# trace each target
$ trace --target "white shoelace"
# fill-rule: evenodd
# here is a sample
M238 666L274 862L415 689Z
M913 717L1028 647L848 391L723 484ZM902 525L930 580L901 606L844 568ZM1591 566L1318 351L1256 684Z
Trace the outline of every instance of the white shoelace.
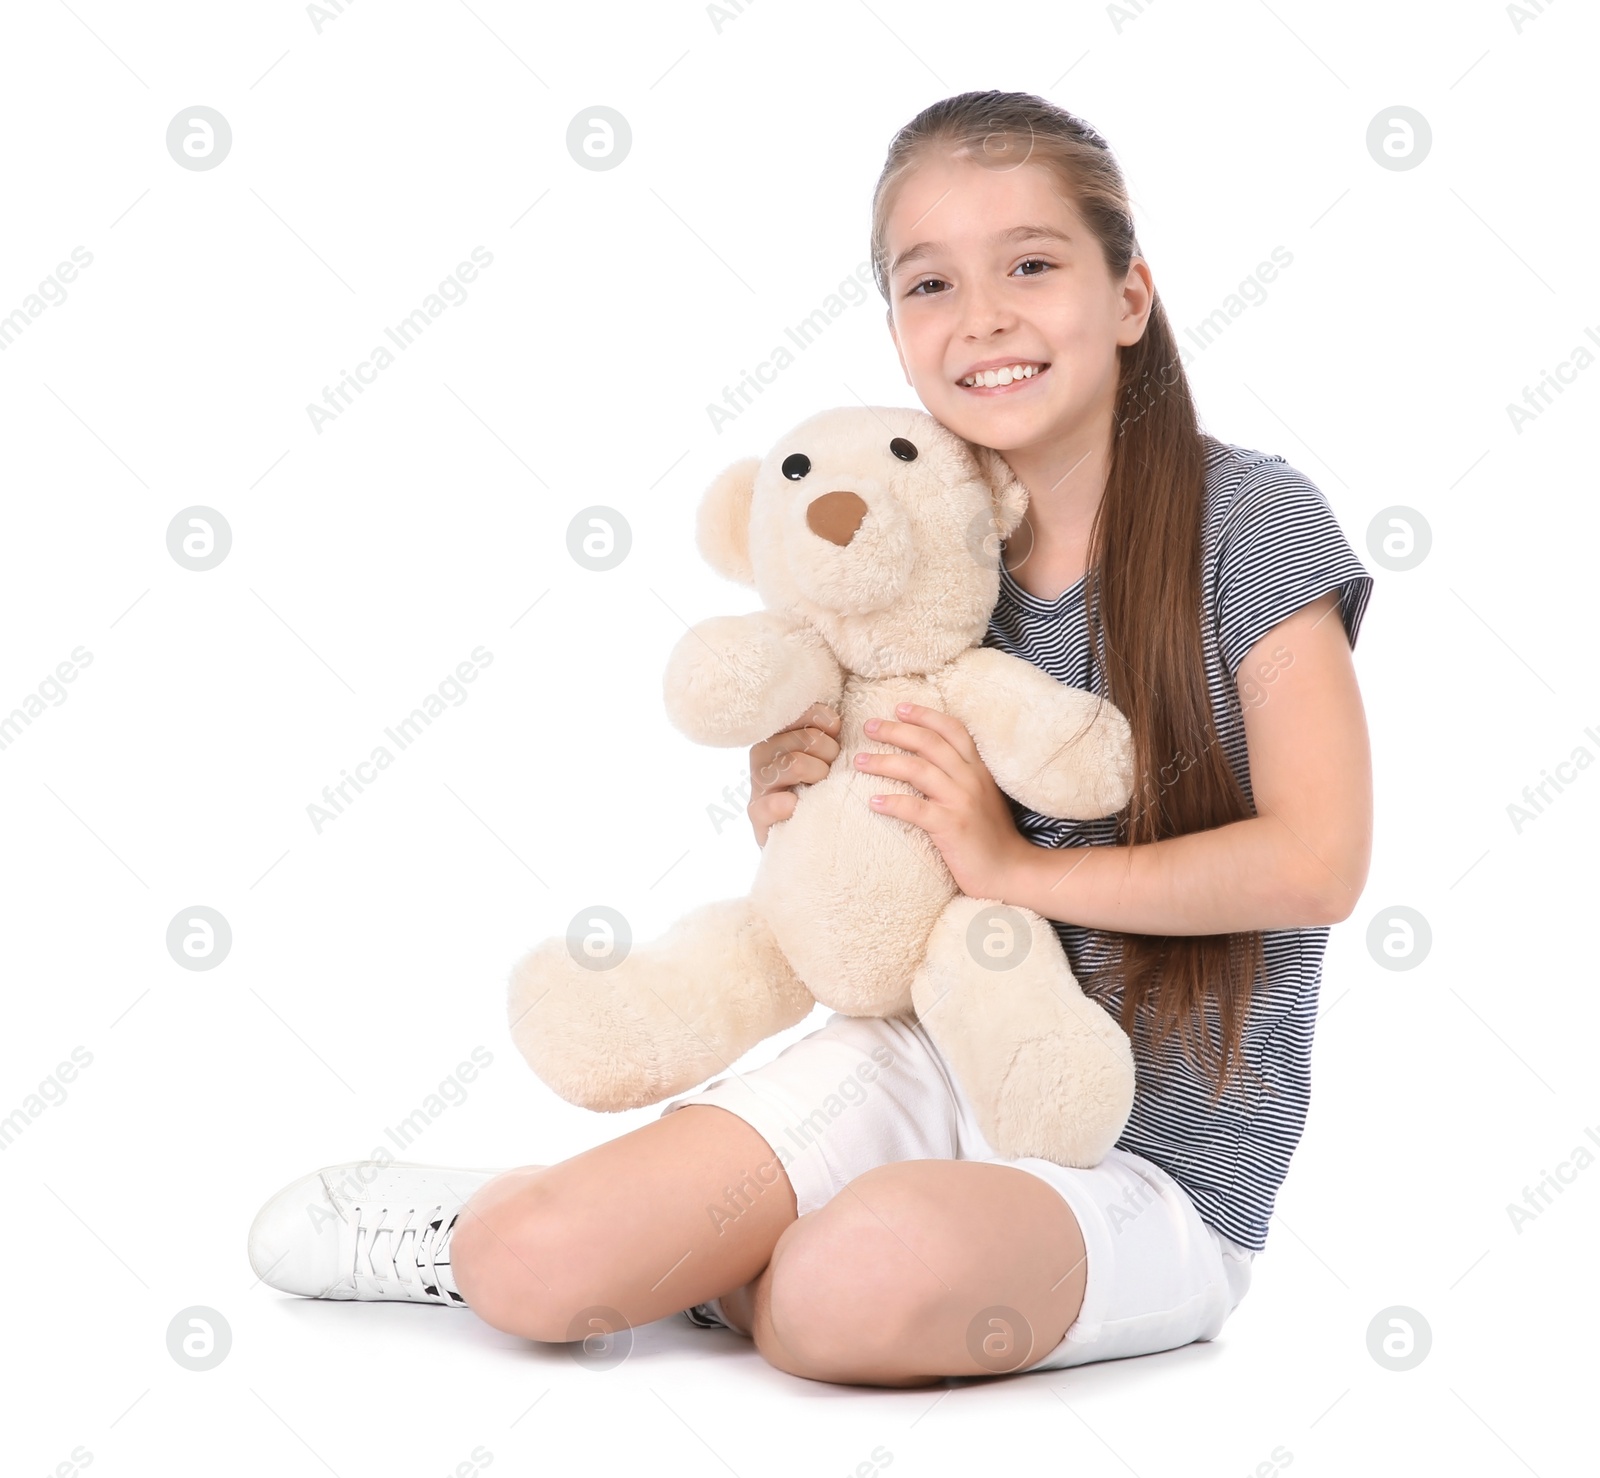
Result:
M369 1222L371 1208L358 1203L353 1208L355 1232L353 1279L356 1290L369 1298L431 1301L448 1304L464 1303L449 1273L449 1240L458 1212L447 1217L443 1205L408 1209L399 1220L392 1219L391 1208L379 1207L376 1221Z

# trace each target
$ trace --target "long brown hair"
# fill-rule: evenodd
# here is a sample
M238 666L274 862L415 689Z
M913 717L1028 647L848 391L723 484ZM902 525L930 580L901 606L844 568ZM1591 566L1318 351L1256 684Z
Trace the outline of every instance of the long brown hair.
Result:
M1171 326L1157 293L1139 342L1119 348L1119 377L1107 482L1091 528L1084 602L1098 639L1094 656L1108 697L1130 720L1135 744L1136 792L1117 818L1118 842L1130 846L1221 826L1254 814L1220 746L1212 715L1202 643L1202 529L1206 483L1206 446ZM1113 282L1121 282L1139 249L1125 181L1105 141L1087 123L1031 93L966 92L931 105L899 131L891 143L873 198L871 254L876 283L888 303L886 224L898 183L928 151L938 150L986 167L1009 170L1028 162L1050 169L1098 241ZM1173 936L1113 933L1115 957L1084 986L1099 991L1123 983L1121 1025L1127 1033L1154 1026L1158 1048L1176 1029L1186 1058L1216 1078L1213 1100L1221 1096L1228 1075L1240 1069L1239 1043L1253 987L1264 960L1261 933ZM1194 1032L1203 1019L1207 1042L1197 1062Z

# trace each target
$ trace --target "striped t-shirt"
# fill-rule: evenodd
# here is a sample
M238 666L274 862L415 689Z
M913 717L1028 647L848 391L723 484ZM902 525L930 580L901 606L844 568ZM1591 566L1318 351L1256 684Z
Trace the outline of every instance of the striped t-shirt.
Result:
M1247 1249L1263 1249L1276 1196L1303 1131L1309 1101L1312 1040L1328 926L1264 931L1264 974L1255 983L1240 1045L1244 1071L1214 1105L1208 1100L1214 1084L1189 1066L1175 1032L1154 1059L1143 1042L1134 1041L1137 1081L1134 1107L1117 1147L1155 1162L1186 1189L1206 1225ZM1373 581L1356 557L1321 491L1281 457L1206 439L1207 473L1203 539L1203 647L1211 705L1221 747L1248 797L1252 797L1243 714L1234 676L1249 649L1276 625L1323 593L1340 590L1340 615L1353 648ZM1021 656L1067 685L1102 694L1106 691L1092 660L1081 580L1052 601L1030 595L1002 568L1000 595L983 644ZM1076 823L1042 816L1010 802L1021 834L1039 846L1115 844L1115 819ZM1115 956L1115 936L1059 921L1054 925L1078 980ZM1116 1019L1123 1003L1119 984L1093 996Z

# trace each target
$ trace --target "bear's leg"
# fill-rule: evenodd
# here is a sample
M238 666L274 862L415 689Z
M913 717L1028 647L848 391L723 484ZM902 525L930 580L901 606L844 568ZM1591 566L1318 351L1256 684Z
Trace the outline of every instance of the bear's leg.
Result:
M916 1010L971 1102L982 1133L997 1153L1007 1158L1040 1157L1063 1165L1087 1168L1098 1164L1119 1136L1132 1109L1135 1073L1130 1043L1115 1020L1081 991L1051 925L1027 909L958 896L942 911L911 989Z
M681 918L661 939L632 947L619 961L606 966L602 952L593 966L579 963L566 937L547 940L520 960L511 974L508 1007L513 1040L541 1080L570 1103L606 1112L654 1104L723 1072L754 1044L804 1019L816 1003L781 953L767 924L747 898L710 903Z

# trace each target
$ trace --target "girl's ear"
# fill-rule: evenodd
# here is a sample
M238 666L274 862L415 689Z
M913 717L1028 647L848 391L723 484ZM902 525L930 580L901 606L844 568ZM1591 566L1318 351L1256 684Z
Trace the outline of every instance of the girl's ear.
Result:
M759 457L748 457L732 464L715 478L702 499L697 515L697 544L704 558L718 573L741 584L754 587L755 582L749 548L749 528L755 476L761 464Z
M1001 454L987 447L974 446L979 464L991 492L996 530L1001 539L1007 538L1021 522L1028 500L1027 490L1017 478Z

